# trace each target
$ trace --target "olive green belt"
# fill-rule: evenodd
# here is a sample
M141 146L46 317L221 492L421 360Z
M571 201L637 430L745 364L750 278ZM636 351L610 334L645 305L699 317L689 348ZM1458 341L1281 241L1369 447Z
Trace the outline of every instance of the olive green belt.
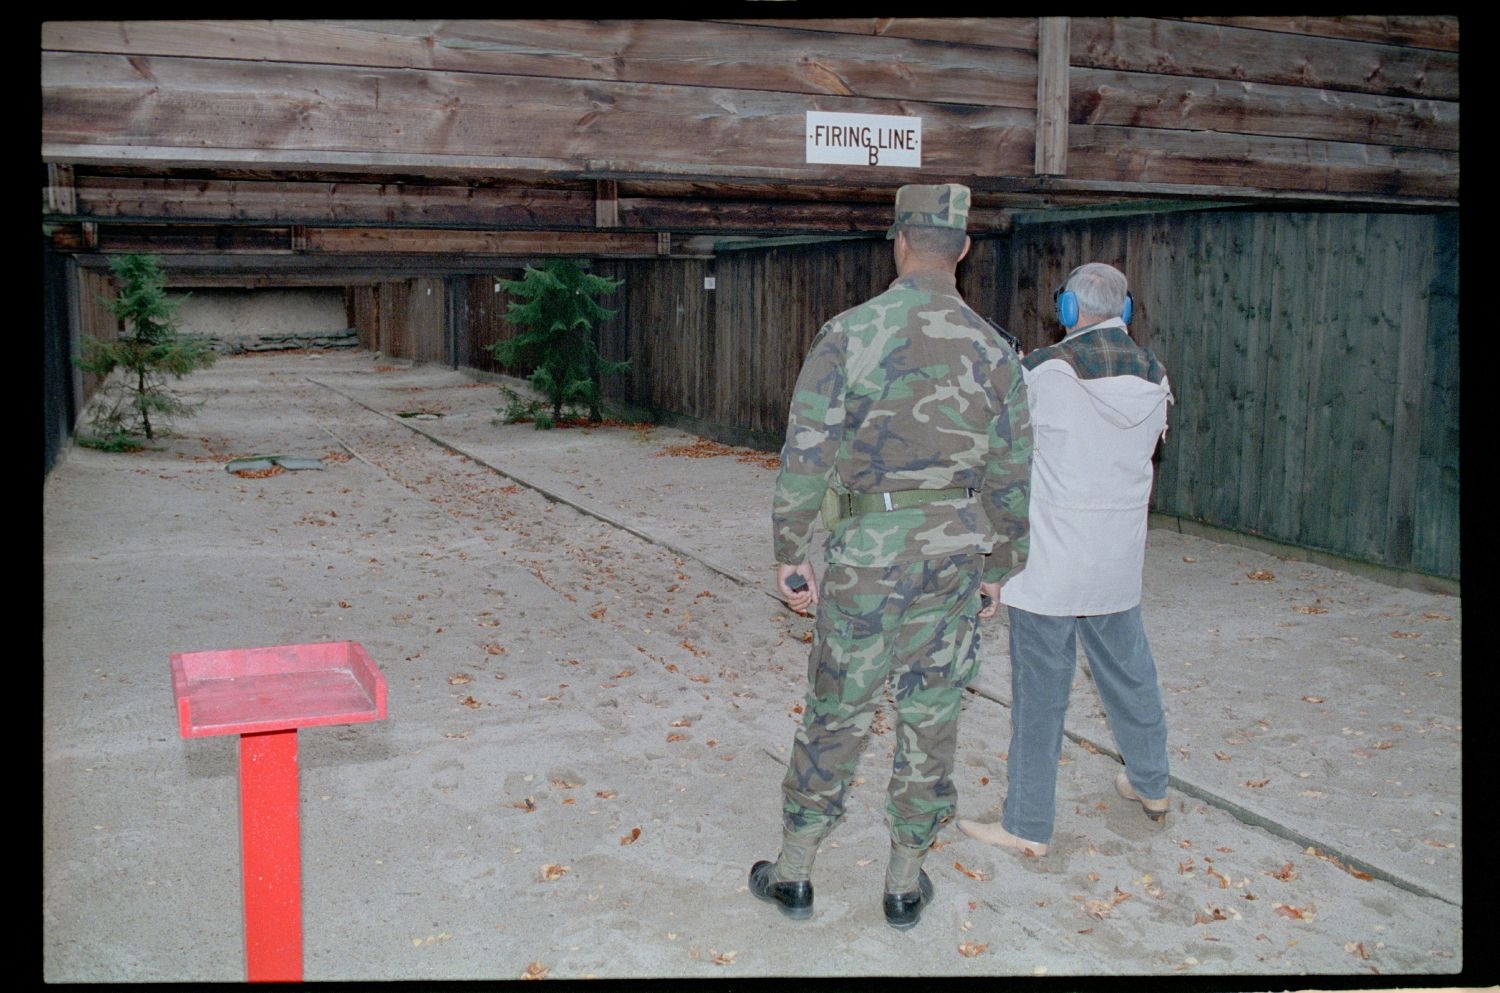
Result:
M919 489L872 493L837 493L831 490L826 491L823 506L824 523L829 526L844 518L869 513L905 509L929 503L970 498L978 491L970 488L958 487L943 489Z

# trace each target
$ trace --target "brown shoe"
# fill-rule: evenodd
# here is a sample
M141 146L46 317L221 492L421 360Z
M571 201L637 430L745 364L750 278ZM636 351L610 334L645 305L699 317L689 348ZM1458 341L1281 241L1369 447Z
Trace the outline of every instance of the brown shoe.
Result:
M1154 821L1162 821L1170 808L1170 800L1165 797L1158 799L1149 799L1139 796L1130 782L1126 773L1122 772L1115 777L1115 787L1117 792L1122 798L1139 802L1147 816Z
M970 837L987 844L1009 849L1029 857L1042 857L1046 855L1049 848L1048 844L1027 840L1014 835L1004 829L1000 822L982 823L960 818L957 823L961 831Z

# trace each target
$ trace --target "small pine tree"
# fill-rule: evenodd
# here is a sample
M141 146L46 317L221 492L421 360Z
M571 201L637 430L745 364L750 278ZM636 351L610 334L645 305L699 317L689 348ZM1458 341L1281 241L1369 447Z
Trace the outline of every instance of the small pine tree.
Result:
M550 414L540 409L529 410L511 394L512 403L506 414L513 420L530 412L538 429L549 428L562 418L564 405L585 408L590 422L602 420L600 376L625 371L630 360L612 361L602 358L591 333L596 323L617 313L603 307L594 298L617 290L624 280L596 276L583 271L575 261L556 259L545 262L541 268L526 267L522 280L497 279L497 283L517 299L511 301L506 318L523 328L522 333L491 345L492 354L505 366L532 365L531 384L550 408Z
M85 336L82 357L74 360L79 367L104 379L91 422L99 434L91 441L101 447L121 449L135 447L136 435L143 433L147 440L154 439L158 430L164 430L173 417L189 416L195 411L167 387L167 376L180 379L192 371L212 365L218 356L209 340L201 336L179 334L175 311L179 303L166 297L164 275L155 256L126 254L111 261L110 269L120 284L119 294L109 304L113 313L125 323L129 333L112 342ZM122 377L109 378L119 368Z

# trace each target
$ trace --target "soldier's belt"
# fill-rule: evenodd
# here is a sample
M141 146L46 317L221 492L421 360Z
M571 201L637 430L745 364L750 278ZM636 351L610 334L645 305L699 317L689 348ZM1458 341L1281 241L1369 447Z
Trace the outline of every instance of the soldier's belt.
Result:
M978 492L971 488L958 487L937 490L919 489L874 493L837 493L831 490L825 492L822 511L825 524L830 527L842 518L877 512L904 509L934 502L971 498Z

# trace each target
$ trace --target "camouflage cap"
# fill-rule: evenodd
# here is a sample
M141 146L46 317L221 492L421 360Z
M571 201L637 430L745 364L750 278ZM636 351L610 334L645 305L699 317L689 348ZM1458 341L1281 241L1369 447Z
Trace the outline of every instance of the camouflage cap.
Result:
M893 239L902 225L927 226L966 230L970 201L970 189L962 184L950 183L933 185L904 185L896 193L894 222L887 234L887 239Z

